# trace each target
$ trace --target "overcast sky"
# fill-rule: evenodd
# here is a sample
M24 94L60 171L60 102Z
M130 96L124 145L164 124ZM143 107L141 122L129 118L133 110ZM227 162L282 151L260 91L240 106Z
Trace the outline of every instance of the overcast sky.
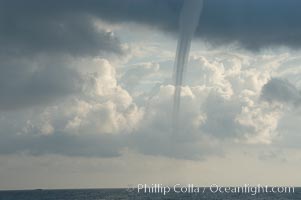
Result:
M139 183L153 183L170 184L179 183L239 185L244 184L300 185L301 149L300 141L301 119L301 17L300 0L205 0L197 31L193 40L182 95L179 127L184 136L170 143L172 103L174 88L171 82L177 41L178 23L183 0L55 0L51 1L31 0L0 0L0 189L51 188L122 187Z

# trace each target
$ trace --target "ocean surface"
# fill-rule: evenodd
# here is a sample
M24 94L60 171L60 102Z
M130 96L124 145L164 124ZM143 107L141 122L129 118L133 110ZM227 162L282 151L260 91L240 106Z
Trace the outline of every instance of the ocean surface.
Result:
M66 190L33 190L11 191L0 191L0 200L128 200L132 199L145 200L153 200L170 199L168 200L176 199L191 199L195 200L199 199L214 200L253 200L251 199L260 200L301 200L301 188L295 188L294 193L286 194L263 194L263 193L254 195L248 194L224 194L216 193L214 194L209 192L201 193L186 194L182 193L179 194L172 192L165 195L161 194L138 193L137 191L131 191L124 189L88 189Z

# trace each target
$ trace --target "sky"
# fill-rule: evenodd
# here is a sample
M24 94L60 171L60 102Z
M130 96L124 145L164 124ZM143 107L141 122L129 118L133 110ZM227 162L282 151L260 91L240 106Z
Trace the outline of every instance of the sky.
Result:
M129 185L158 183L163 184L192 184L204 186L213 184L228 185L260 184L301 186L300 174L301 160L300 130L301 110L301 47L300 0L204 0L203 8L195 35L193 39L181 94L181 105L178 126L182 137L171 140L171 120L174 89L172 77L178 37L179 21L183 0L55 0L51 1L31 0L24 1L10 0L0 0L0 189L125 187Z

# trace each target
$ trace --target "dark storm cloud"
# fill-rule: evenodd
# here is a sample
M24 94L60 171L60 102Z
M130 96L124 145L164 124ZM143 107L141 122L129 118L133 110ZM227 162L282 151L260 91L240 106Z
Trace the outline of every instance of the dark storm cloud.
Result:
M297 0L209 0L205 0L204 5L203 12L201 16L196 36L204 39L214 44L226 44L234 42L239 42L243 47L254 50L267 46L282 45L297 48L301 46L301 27L300 20L301 14L299 10L301 2ZM176 32L178 28L178 20L183 1L181 0L146 0L142 1L134 0L126 0L122 1L116 0L110 0L106 1L93 1L97 5L94 13L101 18L113 22L127 22L131 21L148 25L170 32Z
M79 92L82 84L82 76L71 66L70 61L78 57L105 55L113 53L119 55L124 53L118 38L114 37L112 33L96 28L93 16L87 12L83 12L81 6L69 6L72 1L38 1L32 0L26 1L4 0L0 0L0 106L0 110L8 110L29 107L29 106L46 104L61 97L64 97L72 93Z
M277 101L277 102L286 103L290 103L298 106L299 105L301 104L301 93L294 85L289 82L288 81L277 78L272 78L268 83L264 85L262 89L262 93L261 97L266 100L270 102Z
M29 0L25 1L9 0L1 0L1 19L0 23L1 31L0 40L3 45L15 47L14 51L22 51L26 46L30 50L41 50L66 51L79 54L82 53L93 53L103 50L116 52L120 51L120 47L116 38L112 38L110 34L97 32L91 23L91 18L96 17L112 23L125 23L132 22L147 25L162 30L175 33L178 28L178 20L183 0L88 0L84 1L76 0L57 0L49 1ZM301 16L299 10L301 2L296 0L205 0L203 12L199 24L197 36L202 38L214 44L225 44L234 42L238 42L245 47L251 49L256 49L267 46L280 45L284 45L296 48L301 47L301 26L299 20ZM17 48L24 47L22 50Z
M299 10L301 2L297 0L215 0L207 0L206 3L203 15L200 21L200 26L197 34L218 43L240 42L245 47L251 49L256 49L267 46L283 45L295 48L299 48L301 45L301 25L300 20L301 14Z
M80 92L82 87L83 81L80 75L68 65L68 63L62 61L54 60L56 58L50 57L52 58L37 60L33 61L29 59L5 59L0 62L0 70L1 68L0 77L0 110L12 110L37 105L44 105L61 97L64 97L71 94Z
M72 5L65 7L67 1L37 1L33 0L25 1L16 1L0 0L0 56L10 56L15 55L20 56L24 56L40 53L65 53L77 56L96 55L107 52L122 53L121 45L118 39L108 32L98 30L93 23L93 17L87 13L74 9ZM69 0L68 5L73 3Z
M205 0L203 12L199 24L197 36L202 38L214 44L223 44L227 43L238 42L246 48L254 50L265 46L282 45L297 48L301 46L301 26L300 21L301 13L298 11L301 6L301 2L297 0ZM169 32L176 32L178 29L178 20L183 0L142 0L104 0L102 1L90 1L86 2L84 8L89 12L105 20L112 22L134 22L148 25ZM75 5L79 8L79 0Z

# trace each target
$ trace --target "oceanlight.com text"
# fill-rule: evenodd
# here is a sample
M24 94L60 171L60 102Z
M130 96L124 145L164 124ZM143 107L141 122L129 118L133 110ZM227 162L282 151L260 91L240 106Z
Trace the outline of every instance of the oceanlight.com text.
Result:
M290 186L276 186L262 185L260 184L256 185L244 184L243 186L229 187L221 186L217 184L211 184L210 186L202 187L197 186L193 184L181 185L183 184L176 184L172 186L169 186L161 184L138 184L136 187L128 188L128 191L136 191L139 193L161 194L165 195L169 193L185 193L189 194L200 193L207 193L234 194L247 194L254 195L262 193L273 194L282 194L286 193L289 194L295 192L295 188Z

